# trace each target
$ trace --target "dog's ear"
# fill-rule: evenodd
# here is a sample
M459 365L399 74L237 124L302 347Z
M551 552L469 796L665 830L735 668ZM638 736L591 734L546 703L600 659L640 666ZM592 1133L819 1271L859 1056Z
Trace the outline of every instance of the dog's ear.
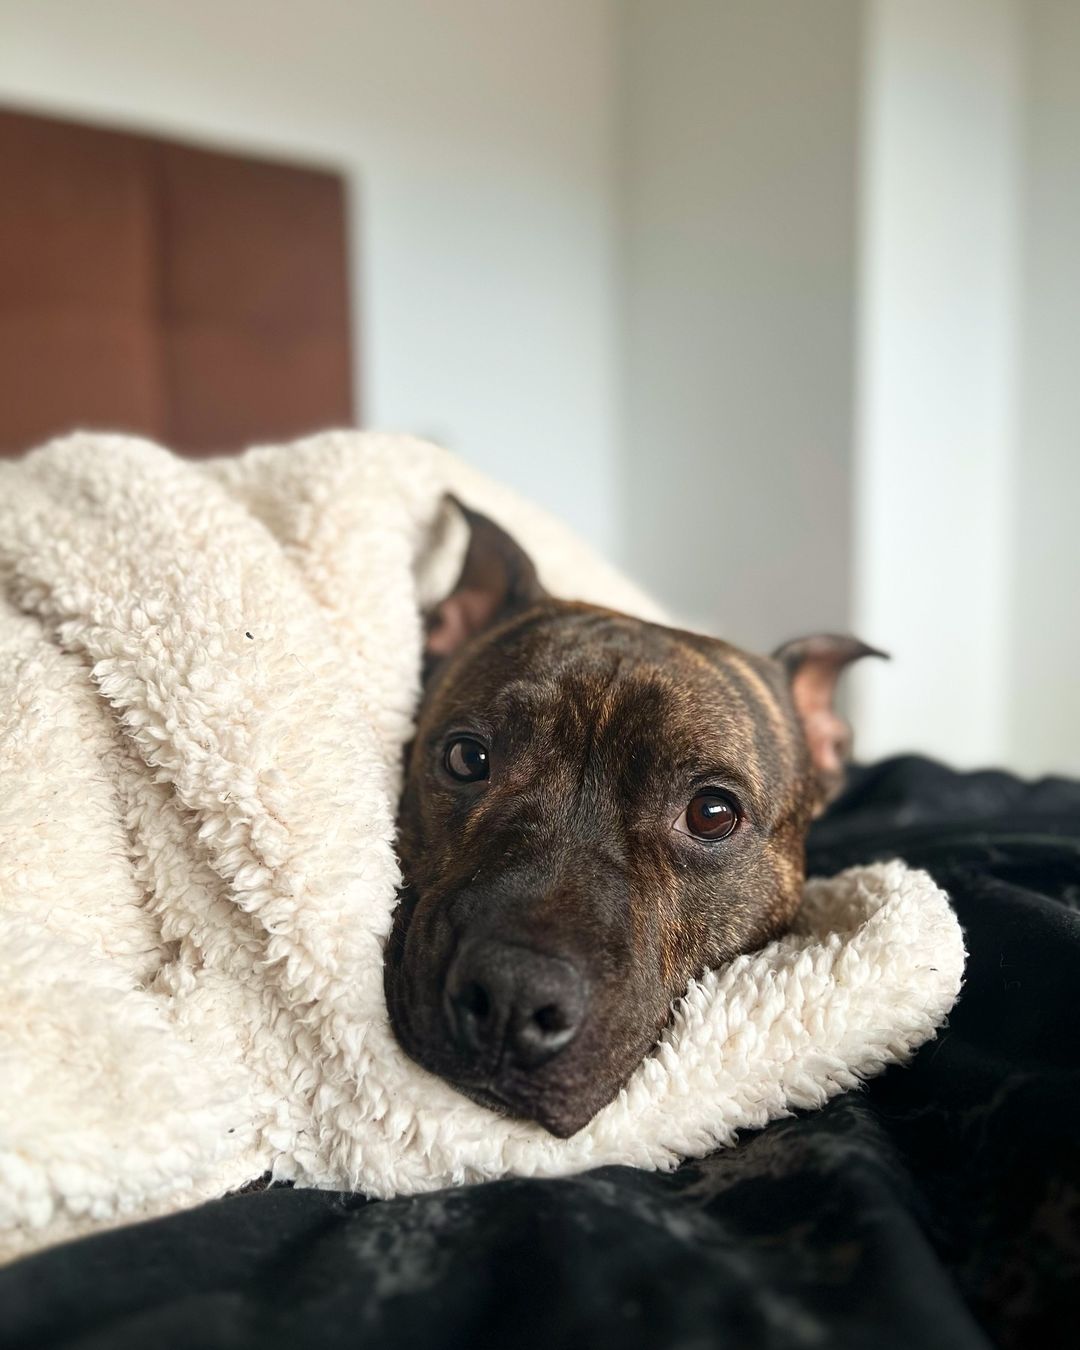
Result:
M509 534L487 517L467 507L454 496L450 500L465 518L470 534L461 573L452 592L434 608L427 621L426 650L429 659L452 655L466 642L494 625L543 599L547 594L541 585L532 561Z
M851 746L852 735L848 725L835 709L834 700L839 676L849 664L868 655L888 659L886 654L851 636L818 635L787 642L772 655L785 670L793 703L802 725L812 761L822 788L822 804L829 800L841 786L844 764Z

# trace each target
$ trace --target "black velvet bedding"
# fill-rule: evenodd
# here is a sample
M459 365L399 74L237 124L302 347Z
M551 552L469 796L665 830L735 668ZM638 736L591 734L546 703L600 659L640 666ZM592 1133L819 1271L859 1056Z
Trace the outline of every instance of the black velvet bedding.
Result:
M947 1347L1076 1345L1080 1335L1080 786L1056 779L1029 785L999 773L958 775L923 759L905 758L854 771L848 791L813 832L810 866L816 874L895 855L928 869L952 895L971 951L966 985L947 1029L913 1061L817 1113L776 1123L733 1148L664 1176L611 1167L565 1182L512 1181L392 1202L282 1188L236 1196L189 1213L74 1243L0 1269L0 1345L94 1347L402 1347L568 1346L681 1347Z

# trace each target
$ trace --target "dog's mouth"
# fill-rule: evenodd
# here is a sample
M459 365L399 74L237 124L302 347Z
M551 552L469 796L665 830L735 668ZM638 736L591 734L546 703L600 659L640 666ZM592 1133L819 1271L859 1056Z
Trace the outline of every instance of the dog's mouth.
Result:
M509 1095L496 1084L490 1081L479 1083L459 1079L447 1078L450 1085L477 1104L503 1117L531 1120L557 1138L568 1139L587 1125L595 1113L569 1112L548 1104L543 1100L525 1102Z
M533 1121L558 1139L568 1138L580 1131L618 1090L616 1085L604 1100L577 1101L572 1088L550 1074L543 1083L524 1075L515 1074L498 1060L479 1072L463 1061L453 1046L444 1036L427 1037L414 1030L409 1014L409 999L399 995L397 982L389 979L389 969L386 989L391 1028L402 1050L422 1069L437 1076L468 1099L502 1117Z
M588 1110L573 1107L562 1091L537 1091L537 1085L515 1080L497 1064L488 1072L472 1072L440 1037L434 1043L416 1034L409 1022L408 1009L400 999L387 998L390 1015L390 1028L402 1049L416 1065L447 1083L465 1098L505 1118L531 1120L558 1139L567 1139L587 1125L599 1107Z

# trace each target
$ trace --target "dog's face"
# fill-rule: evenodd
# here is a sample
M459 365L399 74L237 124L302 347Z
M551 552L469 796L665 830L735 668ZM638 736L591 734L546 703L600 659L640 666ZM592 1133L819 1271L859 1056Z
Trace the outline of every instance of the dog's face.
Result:
M527 556L493 523L467 510L472 536L459 586L434 614L428 636L429 665L416 736L408 754L398 833L405 884L387 953L386 990L393 1029L409 1055L468 1095L500 1111L534 1119L561 1138L573 1134L611 1099L654 1044L677 999L695 976L775 938L789 923L801 898L807 825L839 779L848 730L832 710L832 689L844 664L872 650L850 639L819 638L788 645L774 658L754 657L722 642L545 595Z

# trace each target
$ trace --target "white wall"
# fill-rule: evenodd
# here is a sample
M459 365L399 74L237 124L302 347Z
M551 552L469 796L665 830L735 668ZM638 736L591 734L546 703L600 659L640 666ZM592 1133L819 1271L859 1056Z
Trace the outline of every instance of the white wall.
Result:
M863 755L919 748L959 764L1008 760L1008 728L1013 454L1017 395L1018 243L1022 69L1018 5L1011 0L874 0L868 10L864 72L858 424L854 569L856 630L895 655L894 667L863 668L856 675L855 722Z
M605 549L616 543L613 155L615 0L559 0L509 4L494 0L312 0L291 4L260 0L0 0L0 101L330 163L348 170L353 190L356 294L366 423L434 435L561 513Z
M0 0L0 101L341 165L352 179L359 357L367 422L435 435L552 508L622 561L685 619L762 650L796 632L848 628L895 653L894 665L857 671L853 713L863 757L916 748L959 762L1080 770L1080 627L1075 616L1080 556L1080 5L1074 0L430 0L184 0Z
M1010 633L1009 762L1032 773L1050 767L1080 774L1080 350L1080 5L1074 0L1026 0L1026 120L1022 234L1022 381L1015 475L1014 581Z
M1080 767L1080 622L1074 617L1080 562L1080 5L1073 0L888 0L795 4L782 0L630 0L622 11L623 406L625 551L647 584L688 620L761 648L800 630L847 628L894 653L892 665L866 664L853 675L852 713L862 757L919 749L963 766L997 763L1033 772Z
M857 0L816 0L812 5L748 0L633 0L625 6L622 101L624 408L626 549L645 582L684 618L752 648L768 649L787 637L848 626L856 237L856 156L861 10Z

